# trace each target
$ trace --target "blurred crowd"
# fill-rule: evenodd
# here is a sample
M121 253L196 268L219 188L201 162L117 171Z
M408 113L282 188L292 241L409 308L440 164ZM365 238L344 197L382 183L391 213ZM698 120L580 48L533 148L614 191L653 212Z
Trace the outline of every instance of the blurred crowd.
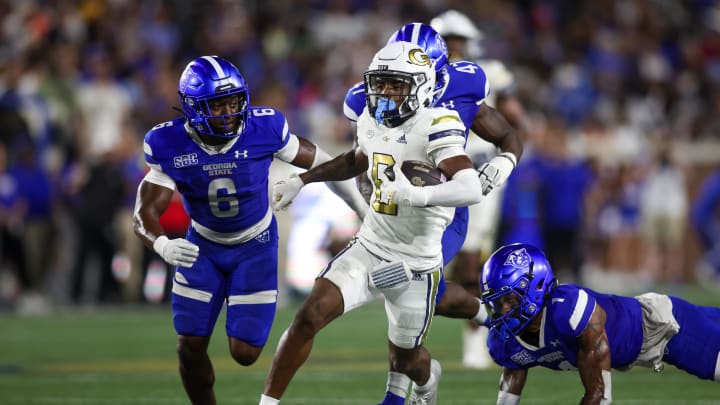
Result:
M713 0L610 0L606 1L534 0L310 0L306 1L154 0L8 0L0 3L0 302L37 311L55 304L160 301L165 293L165 267L132 235L131 222L136 186L146 172L142 156L142 135L156 124L178 116L177 80L186 63L201 54L217 54L234 62L249 83L251 104L272 106L284 112L294 130L336 153L351 146L351 130L341 111L346 90L360 79L374 53L400 25L413 21L427 22L444 10L455 8L471 18L483 35L473 46L477 57L501 60L515 76L513 90L527 113L519 125L527 150L505 189L498 232L500 242L523 241L539 244L573 277L586 279L611 271L630 272L650 283L685 283L720 273L720 4ZM164 220L169 233L182 233L187 222L178 201Z

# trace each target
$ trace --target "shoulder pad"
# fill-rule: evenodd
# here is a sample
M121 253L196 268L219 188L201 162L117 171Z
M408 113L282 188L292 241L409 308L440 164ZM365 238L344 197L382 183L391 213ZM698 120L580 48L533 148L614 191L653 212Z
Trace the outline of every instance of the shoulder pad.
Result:
M570 284L563 284L554 289L547 304L549 319L558 331L564 335L569 336L576 337L584 331L593 312L596 304L595 298L584 289L578 286Z
M364 82L358 82L346 92L343 111L346 118L352 121L357 121L366 105L366 95Z
M478 100L483 99L489 95L490 91L490 83L483 68L475 63L467 61L457 61L450 64L450 68L448 72L450 76L450 81L453 82L458 81L454 84L461 87L465 90L471 91Z

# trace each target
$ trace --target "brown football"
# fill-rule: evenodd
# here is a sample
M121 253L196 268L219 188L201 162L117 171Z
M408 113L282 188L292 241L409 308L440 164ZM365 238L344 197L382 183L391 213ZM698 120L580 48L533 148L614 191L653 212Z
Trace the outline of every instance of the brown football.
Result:
M409 160L411 161L403 161L401 168L402 172L410 182L413 185L420 187L440 184L442 181L442 175L440 171L431 164L423 161ZM394 180L394 174L391 167L384 171L390 180Z

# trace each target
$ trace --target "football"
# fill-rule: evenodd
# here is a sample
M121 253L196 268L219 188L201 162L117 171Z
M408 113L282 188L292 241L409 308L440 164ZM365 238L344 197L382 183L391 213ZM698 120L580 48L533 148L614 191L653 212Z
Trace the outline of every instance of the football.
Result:
M410 182L412 185L420 187L440 184L442 181L442 175L439 169L438 169L429 163L423 161L412 160L408 161L404 161L401 166L401 171ZM390 180L394 182L394 173L391 166L385 170L385 173Z

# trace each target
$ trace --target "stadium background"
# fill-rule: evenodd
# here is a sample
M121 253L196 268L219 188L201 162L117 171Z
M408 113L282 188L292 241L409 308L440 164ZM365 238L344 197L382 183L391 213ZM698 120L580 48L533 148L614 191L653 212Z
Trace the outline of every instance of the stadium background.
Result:
M587 186L550 196L553 202L581 204L583 215L573 226L582 233L583 280L600 289L630 293L652 289L677 294L701 303L720 306L720 284L706 258L719 241L702 239L699 226L712 222L693 215L703 183L720 167L720 9L715 1L630 0L604 1L278 1L5 1L0 6L0 293L0 402L11 404L179 403L184 399L175 369L174 340L168 305L165 267L134 238L129 227L135 187L143 174L142 135L155 124L177 116L177 77L187 62L201 54L217 54L234 61L249 83L252 104L274 106L285 113L294 132L309 137L333 153L350 146L350 129L341 112L346 89L359 80L375 50L403 23L429 20L450 7L468 14L484 35L477 48L482 57L502 60L516 76L514 92L527 112L521 129L531 163L550 156L590 168L594 179ZM352 315L322 334L313 357L283 403L371 403L384 385L384 328L377 305ZM459 322L437 320L429 344L447 363L441 390L442 404L493 403L498 371L464 371L459 362ZM641 369L614 379L616 403L714 403L719 389L673 371L658 376ZM258 364L247 370L231 365L220 329L212 345L217 366L219 396L223 403L252 403L258 397L274 344L298 303L289 292L300 288L283 288L281 308L268 348ZM530 205L504 211L502 225L526 220L538 229L547 223L542 191L548 182L575 185L572 177L531 178L505 197L523 196ZM529 403L571 403L578 397L579 380L573 375L554 376L541 372L532 375L526 398ZM311 275L335 242L353 232L353 219L343 215L324 219L321 254L299 260ZM307 197L306 204L278 215L284 242L288 240L295 220L318 201ZM181 233L186 221L180 209L164 219L169 233ZM282 243L280 272L285 275L287 244ZM277 165L272 178L287 175L288 167ZM320 211L343 210L331 201Z

